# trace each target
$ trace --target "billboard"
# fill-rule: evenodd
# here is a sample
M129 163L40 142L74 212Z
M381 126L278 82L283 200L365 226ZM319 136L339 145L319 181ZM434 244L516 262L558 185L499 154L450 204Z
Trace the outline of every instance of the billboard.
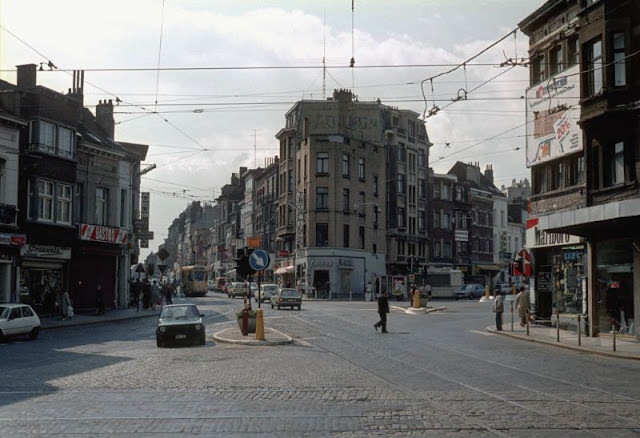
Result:
M526 93L526 166L530 167L539 164L582 150L582 133L578 123L580 116L580 85L579 66L576 65L542 83L528 89Z

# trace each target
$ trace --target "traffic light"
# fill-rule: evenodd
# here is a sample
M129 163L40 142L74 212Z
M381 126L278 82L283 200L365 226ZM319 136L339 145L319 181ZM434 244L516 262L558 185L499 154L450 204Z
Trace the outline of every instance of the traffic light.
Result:
M245 248L237 250L236 266L236 272L241 278L246 279L247 277L256 273L256 271L250 267L249 262L249 258L252 252L253 252L253 248Z

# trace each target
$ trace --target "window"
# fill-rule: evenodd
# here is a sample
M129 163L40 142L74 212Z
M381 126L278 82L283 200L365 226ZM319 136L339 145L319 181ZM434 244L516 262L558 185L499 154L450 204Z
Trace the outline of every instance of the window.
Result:
M435 229L440 228L440 213L439 211L435 211L433 217L433 228Z
M345 248L349 248L349 234L350 234L349 230L349 226L348 224L344 224L343 227L343 247Z
M345 212L350 210L350 193L349 189L345 189L347 188L343 189L343 209Z
M568 49L567 58L567 63L569 67L575 65L579 63L579 41L577 35L569 38L567 45Z
M557 46L551 50L550 55L550 70L551 75L557 74L563 71L562 47L563 46Z
M448 241L444 241L442 247L442 256L445 257L451 257L451 243Z
M72 157L73 145L73 133L70 129L62 127L58 127L58 131L57 154L59 155L68 157Z
M442 218L442 226L440 226L444 229L450 229L451 226L450 215L449 213L443 213Z
M445 184L442 185L441 199L446 200L451 200L450 187L449 185L445 183Z
M37 219L47 221L53 221L53 214L54 182L41 180L38 183L38 206Z
M374 176L373 179L374 180L373 187L373 194L374 196L378 196L378 176Z
M329 154L326 152L318 152L317 155L316 173L320 175L328 175L329 171Z
M95 218L96 224L103 225L108 225L108 189L104 188L96 188L96 216Z
M418 231L425 231L425 221L426 215L424 210L420 210L418 213Z
M416 125L415 121L409 120L408 123L408 136L410 141L415 142L416 130Z
M294 190L294 174L293 170L290 169L288 172L288 178L287 189L288 193L292 193Z
M365 247L365 227L361 226L359 228L359 247L360 249L364 249Z
M613 51L614 73L614 86L618 87L626 85L626 74L625 51L625 37L624 33L615 33L613 36Z
M439 182L435 182L433 185L433 199L436 200L441 199L440 190L440 184Z
M592 96L600 93L604 87L603 76L602 41L599 38L586 44L585 45L584 55L585 57L584 73L586 77L585 84L586 87L585 92L586 96Z
M405 228L406 226L406 212L405 208L401 207L400 206L397 210L397 214L398 228Z
M361 158L358 159L358 177L360 181L364 181L365 179L365 159L361 157Z
M418 198L425 198L426 189L425 180L425 179L420 178L422 179L418 179Z
M425 167L425 151L422 149L418 149L418 153L417 164L419 168Z
M72 192L72 186L67 184L56 184L56 222L59 223L71 224Z
M397 192L402 195L406 194L405 189L405 175L401 174L398 174L397 185Z
M540 55L533 59L531 67L532 67L531 71L532 77L531 75L531 80L532 84L538 83L545 79L545 59L543 55Z
M128 226L128 222L127 217L128 213L127 209L128 203L128 194L126 189L121 189L120 194L120 226L124 227Z
M328 247L328 223L316 223L316 247Z
M624 142L618 142L611 146L603 148L603 177L604 187L606 187L622 183L625 181L624 174L625 167L624 152Z
M342 174L345 178L350 176L350 156L347 154L343 154L342 163Z
M38 141L39 145L39 149L51 152L55 152L55 125L51 123L43 121L39 121L39 136Z
M316 209L328 210L329 206L329 199L328 188L326 187L317 187L316 190Z
M406 150L403 144L398 144L397 149L397 161L400 162L405 162L406 160Z

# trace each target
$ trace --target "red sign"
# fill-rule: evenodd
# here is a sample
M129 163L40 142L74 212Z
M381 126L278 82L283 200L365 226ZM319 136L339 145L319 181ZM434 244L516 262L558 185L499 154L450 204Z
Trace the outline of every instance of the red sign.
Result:
M80 239L83 240L112 243L117 244L121 244L123 245L127 243L127 231L122 229L97 225L84 224L80 224L79 230L80 232Z
M527 277L531 275L531 258L530 253L525 249L523 248L518 251L513 264L513 276L519 276L523 275ZM522 262L523 272L520 271L520 262Z
M278 257L287 257L289 255L288 251L284 250L279 250L277 253Z
M11 238L11 245L14 246L18 246L20 247L25 245L26 241L26 236L22 235L12 235Z

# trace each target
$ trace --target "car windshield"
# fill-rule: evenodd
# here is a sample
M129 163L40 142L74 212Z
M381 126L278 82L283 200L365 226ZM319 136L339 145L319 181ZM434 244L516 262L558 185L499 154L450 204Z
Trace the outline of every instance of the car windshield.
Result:
M4 319L8 318L9 312L10 312L10 308L9 307L1 306L0 309L0 318Z
M164 307L159 318L164 319L183 319L194 318L199 317L199 310L194 306L191 305L187 306Z
M297 297L298 295L298 294L297 290L293 289L283 289L281 292L281 296L284 297Z

